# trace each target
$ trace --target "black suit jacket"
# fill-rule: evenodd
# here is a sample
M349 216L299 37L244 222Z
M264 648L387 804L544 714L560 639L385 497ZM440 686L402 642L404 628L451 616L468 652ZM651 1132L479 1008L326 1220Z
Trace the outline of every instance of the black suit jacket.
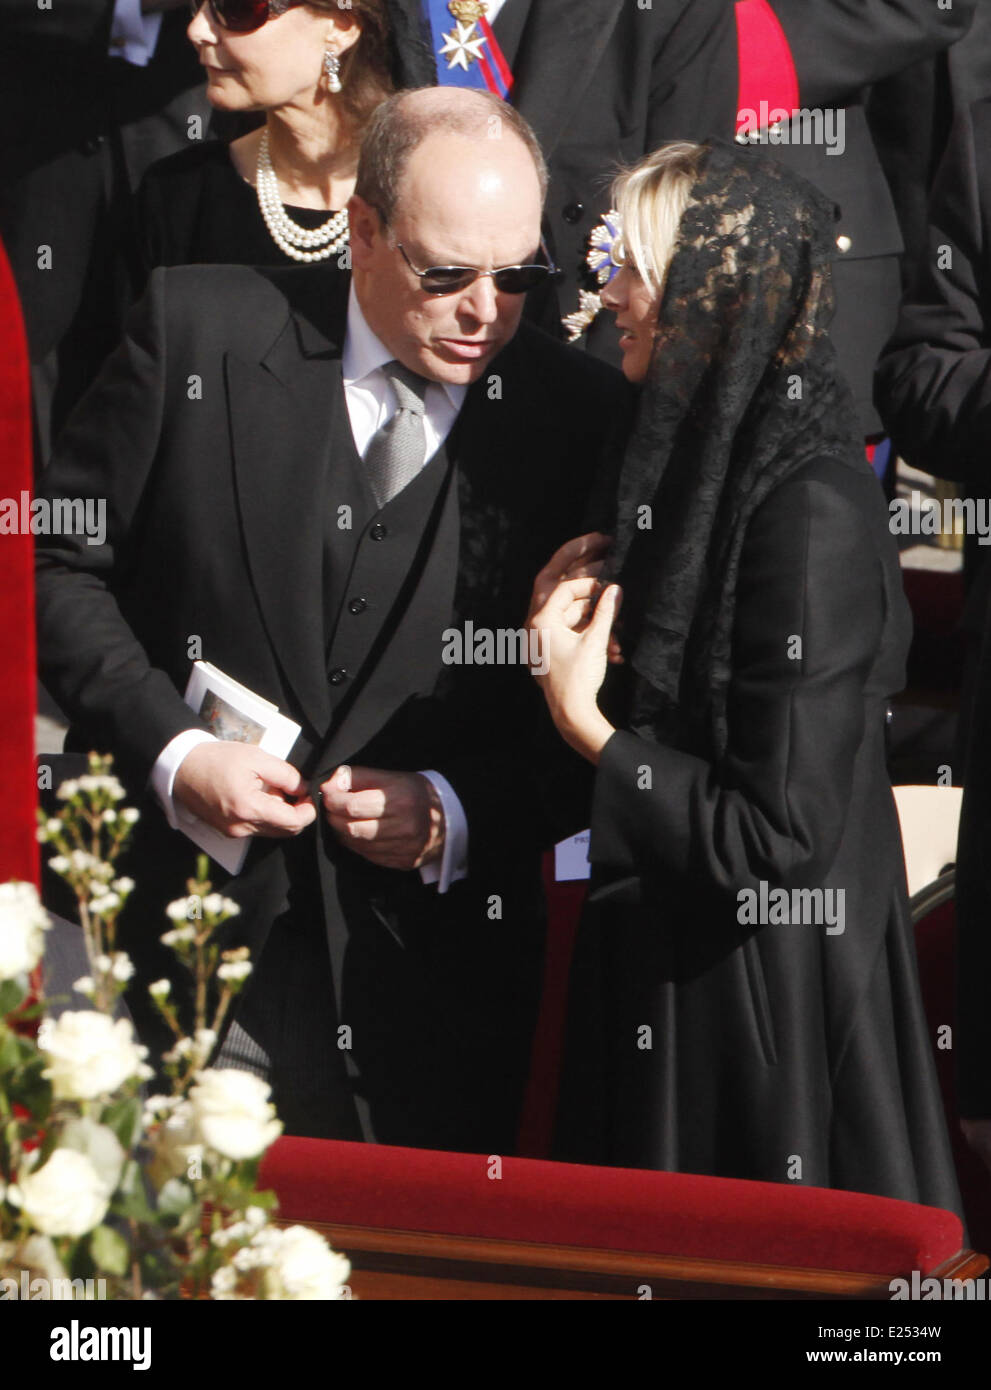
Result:
M336 271L185 267L156 272L123 341L74 415L45 479L46 494L108 498L109 532L103 547L79 537L47 538L39 548L38 611L42 677L72 718L71 745L110 749L136 793L165 743L199 721L183 704L190 638L199 637L203 656L275 703L303 727L290 759L317 784L341 760L444 774L466 807L470 839L470 876L442 897L411 874L376 869L336 845L321 823L294 841L257 840L242 875L223 886L243 906L236 933L260 957L276 920L275 947L318 918L330 951L334 979L285 981L286 959L271 964L283 997L265 998L267 955L259 967L255 995L284 1034L288 1012L306 1019L299 1046L334 1048L336 1025L351 1028L355 1044L344 1060L373 1113L364 1131L390 1141L497 1150L512 1145L539 986L542 932L538 850L582 821L584 770L554 735L533 681L524 667L443 666L441 632L451 624L519 628L535 571L564 539L575 534L603 440L626 408L627 390L619 375L524 326L469 394L447 446L456 470L428 561L381 625L374 654L342 694L328 684L321 605L325 442L346 408L340 374L346 280ZM145 920L132 912L131 949L138 953L144 984L170 964L152 943L164 901L180 892L195 852L147 798L135 852ZM309 1132L350 1132L334 1122Z
M896 207L906 249L903 282L908 285L915 264L926 244L928 198L955 121L973 102L991 96L991 0L976 0L971 25L950 47L874 84L870 92L866 107L871 130Z
M199 115L205 132L211 112L203 92L202 71L184 32L189 12L164 14L156 50L148 66L142 69L112 56L109 45L113 0L79 0L40 11L33 0L0 0L0 80L12 110L24 113L0 135L0 229L12 261L24 305L32 359L38 360L62 338L80 304L95 236L109 202L137 181L147 164L187 142L187 117ZM36 249L42 243L52 246L52 269L39 272Z
M929 213L928 242L902 306L898 326L878 366L877 400L897 446L909 462L936 475L961 481L963 493L976 499L991 499L988 457L991 440L991 174L986 156L991 133L991 100L983 100L960 114L935 183ZM972 535L965 541L971 579L965 622L975 639L975 658L983 626L984 638L976 668L965 769L957 870L957 958L959 990L956 1048L960 1112L967 1116L991 1117L991 1085L987 1062L991 1031L987 989L991 973L991 938L988 933L991 893L988 872L987 837L991 803L991 643L987 628L991 574L986 547Z
M497 35L511 19L515 30L507 53L515 76L510 100L533 126L549 164L550 179L545 215L553 253L562 275L558 285L558 310L562 315L578 308L578 285L594 287L584 263L589 234L610 205L609 184L621 165L632 163L667 140L701 140L712 134L732 138L736 112L736 53L732 6L723 0L656 0L648 7L608 0L510 0L496 22ZM594 354L613 361L619 360L611 314L602 314L581 342ZM519 10L527 9L521 28Z
M879 409L899 451L913 465L941 477L959 480L968 496L991 498L986 450L991 442L991 258L987 246L991 227L991 175L985 153L991 133L991 99L975 103L958 118L933 190L926 247L914 268L914 278L902 302L899 320L879 362L875 390Z
M838 308L831 331L845 373L858 402L864 434L878 432L882 425L872 403L872 376L877 357L895 322L901 285L899 259L905 246L894 202L868 124L866 105L873 85L945 50L968 31L977 0L956 0L949 11L923 0L858 0L854 5L844 0L768 0L787 38L796 70L801 108L845 109L845 148L842 154L829 153L825 145L795 143L767 146L767 152L820 188L839 208L837 256L834 268Z

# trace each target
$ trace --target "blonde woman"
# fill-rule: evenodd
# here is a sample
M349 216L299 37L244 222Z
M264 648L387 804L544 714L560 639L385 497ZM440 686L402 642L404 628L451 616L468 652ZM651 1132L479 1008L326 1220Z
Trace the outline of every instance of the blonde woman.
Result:
M607 587L583 569L597 541L587 536L560 551L537 579L531 622L543 632L549 670L539 678L559 733L597 768L591 834L592 884L576 947L558 1146L561 1158L857 1190L960 1210L918 986L896 815L884 760L888 698L902 685L910 622L883 499L857 441L854 411L827 335L833 210L814 189L751 151L715 144L664 148L618 179L612 277L601 297L616 316L625 375L640 386L638 412L619 470Z

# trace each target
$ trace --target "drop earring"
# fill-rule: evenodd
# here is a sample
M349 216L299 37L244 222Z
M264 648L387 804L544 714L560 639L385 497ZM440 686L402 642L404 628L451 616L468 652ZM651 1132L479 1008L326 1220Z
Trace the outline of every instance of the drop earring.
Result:
M327 87L330 92L336 94L342 90L342 84L340 78L340 58L334 50L327 48L323 58L323 69L327 79Z

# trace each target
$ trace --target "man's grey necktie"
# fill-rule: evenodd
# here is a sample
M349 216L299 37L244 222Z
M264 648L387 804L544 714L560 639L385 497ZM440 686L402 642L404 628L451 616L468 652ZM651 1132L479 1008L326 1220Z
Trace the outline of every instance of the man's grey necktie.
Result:
M398 408L394 414L373 436L365 455L364 462L368 478L379 507L383 506L412 480L424 465L426 449L424 418L424 398L429 382L394 359L381 368L397 397Z

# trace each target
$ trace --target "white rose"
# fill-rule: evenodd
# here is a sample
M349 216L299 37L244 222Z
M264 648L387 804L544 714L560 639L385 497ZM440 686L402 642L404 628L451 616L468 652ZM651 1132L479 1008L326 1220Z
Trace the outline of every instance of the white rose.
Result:
M43 1074L51 1080L57 1098L75 1100L91 1099L115 1090L129 1078L143 1076L148 1070L142 1065L147 1049L136 1043L131 1022L125 1019L114 1020L105 1014L93 1011L64 1012L57 1021L45 1020L39 1033L38 1045L50 1064Z
M211 1298L218 1300L225 1300L236 1299L238 1296L235 1291L237 1283L237 1276L235 1271L228 1266L224 1266L214 1272L211 1278Z
M30 1271L35 1272L52 1282L56 1279L68 1277L58 1257L50 1237L32 1233L21 1245L18 1254Z
M100 1224L108 1208L110 1194L92 1162L85 1154L67 1148L57 1148L40 1170L20 1176L19 1189L22 1209L37 1230L43 1235L79 1237Z
M269 1100L272 1088L252 1073L231 1069L210 1069L200 1073L190 1095L202 1139L208 1146L224 1156L237 1160L255 1157L264 1151L281 1133L282 1125L275 1117L274 1107Z
M64 1126L60 1138L60 1147L81 1153L89 1159L107 1192L112 1194L119 1182L125 1159L125 1152L114 1132L108 1127L85 1117L74 1117Z
M341 1287L350 1274L350 1262L334 1252L320 1235L307 1227L297 1225L281 1230L269 1228L254 1239L269 1258L262 1277L262 1297L266 1299L293 1300L335 1300L341 1297Z
M41 905L35 887L28 883L13 882L0 884L0 981L16 978L31 971L41 959L44 949L44 933L50 925L50 919Z

